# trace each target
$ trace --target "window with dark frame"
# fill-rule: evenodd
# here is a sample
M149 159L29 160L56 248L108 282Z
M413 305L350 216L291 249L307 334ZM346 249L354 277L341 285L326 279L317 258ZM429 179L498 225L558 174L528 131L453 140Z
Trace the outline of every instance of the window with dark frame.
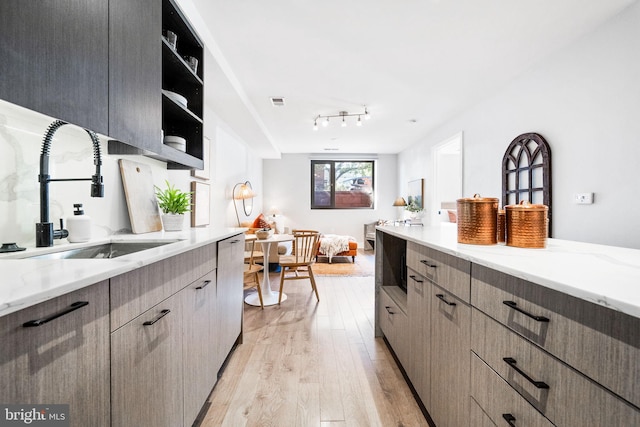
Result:
M343 160L311 160L311 209L374 209L374 160L365 161Z

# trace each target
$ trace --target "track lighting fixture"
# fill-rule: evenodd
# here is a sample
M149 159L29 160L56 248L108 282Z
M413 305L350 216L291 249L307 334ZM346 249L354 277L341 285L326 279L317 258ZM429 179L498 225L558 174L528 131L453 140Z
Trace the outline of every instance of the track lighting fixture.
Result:
M370 119L370 115L368 111L366 105L364 108L364 112L358 113L349 113L345 111L342 111L337 114L333 115L319 115L315 117L313 126L313 130L318 130L318 122L320 121L323 127L328 127L330 118L340 118L342 119L340 123L342 127L347 127L346 117L357 117L356 123L357 127L362 125L362 117L363 115L365 120Z

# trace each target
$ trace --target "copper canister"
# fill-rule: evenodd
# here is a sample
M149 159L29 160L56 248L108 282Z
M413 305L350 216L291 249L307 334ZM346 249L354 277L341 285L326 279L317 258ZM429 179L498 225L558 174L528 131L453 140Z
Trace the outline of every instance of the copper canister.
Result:
M457 215L458 243L482 245L491 245L497 243L497 222L498 198L484 198L477 194L470 198L457 199Z
M506 241L506 225L505 210L501 208L498 212L497 223L497 241L500 243L505 243Z
M505 206L506 216L506 245L525 248L544 248L546 244L548 222L547 218L548 212L548 206L539 204L531 204L527 201L523 201L518 205L511 205Z

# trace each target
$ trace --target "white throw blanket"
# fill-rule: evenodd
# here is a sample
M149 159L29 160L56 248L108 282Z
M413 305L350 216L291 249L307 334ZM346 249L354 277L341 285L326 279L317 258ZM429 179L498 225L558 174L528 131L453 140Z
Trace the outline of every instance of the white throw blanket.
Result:
M349 241L356 240L352 237L348 236L343 236L331 234L326 234L321 237L320 252L327 256L329 260L329 263L331 263L332 257L337 254L349 250Z

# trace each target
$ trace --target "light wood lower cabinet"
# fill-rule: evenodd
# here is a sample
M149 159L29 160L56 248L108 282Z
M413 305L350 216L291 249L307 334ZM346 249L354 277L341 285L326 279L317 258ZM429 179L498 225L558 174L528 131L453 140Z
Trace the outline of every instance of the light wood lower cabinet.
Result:
M433 420L438 427L469 427L470 338L471 307L437 285L431 285L431 321L430 366L431 392L430 405L427 409Z
M537 411L521 396L517 393L498 375L476 355L472 353L471 360L472 426L486 425L485 416L498 426L552 427L554 425ZM594 425L598 424L585 424L584 427Z
M105 281L2 317L0 317L0 377L2 381L0 388L0 402L4 404L69 404L70 425L74 427L99 426L110 426L109 361L109 307L108 282ZM32 326L24 326L29 322Z
M111 342L112 366L113 426L160 427L192 426L217 381L218 371L241 332L242 308L242 268L243 256L242 243L231 245L231 241L243 242L244 236L239 236L203 247L115 278L114 283L116 321L111 323L116 326L127 319L133 319L112 331ZM135 310L153 303L157 304L136 316ZM194 279L194 274L199 273L208 268L202 276ZM127 291L127 285L143 289ZM180 283L188 279L191 283ZM129 301L124 295L132 296Z
M472 284L472 305L520 335L640 408L640 319L509 275L481 266L474 265Z
M390 286L388 287L382 287L379 296L380 300L378 316L381 330L387 339L400 363L404 366L408 366L409 350L408 321L406 310L406 295L396 286Z
M570 427L597 426L633 426L640 425L640 412L598 384L576 371L538 347L482 313L474 309L472 319L472 349L480 357L513 388L512 393L520 395L556 425Z
M454 256L412 241L406 241L407 285L405 322L408 334L392 326L383 308L402 298L388 298L400 289L396 286L383 286L382 273L394 268L394 264L381 264L378 259L388 259L385 232L377 230L376 276L378 317L375 325L382 330L396 354L403 354L409 346L408 356L398 358L423 403L437 427L514 426L552 426L564 427L603 426L628 427L640 424L640 319L569 295ZM401 245L400 238L393 236L392 254ZM429 296L421 292L427 288Z
M0 404L69 404L70 426L157 427L192 426L217 381L219 369L241 335L243 300L242 273L244 234L210 244L140 268L0 318Z
M216 269L217 247L216 243L213 243L137 269L110 279L111 331L115 330L158 303L174 294L204 275Z
M407 242L407 265L415 271L428 279L432 282L444 288L466 303L470 302L470 275L471 263L467 261L426 246L420 245L414 242Z
M140 426L158 426L174 427L183 425L182 323L182 311L181 292L150 309L113 333L111 337L112 368L112 427Z
M217 296L216 311L218 320L216 325L217 341L219 346L216 364L220 368L242 332L243 294L242 274L244 254L244 234L218 241Z
M430 372L431 350L430 346L431 340L431 311L432 285L426 278L409 268L408 270L407 293L408 326L409 357L408 364L405 368L414 388L425 407L429 408L431 404L430 399L430 389L431 381Z
M437 427L469 427L470 407L469 387L470 377L470 333L471 309L469 304L470 294L470 263L413 242L407 242L407 293L403 292L398 286L380 286L377 298L377 327L381 329L399 360L418 396ZM390 249L384 244L377 244L377 257L389 258L383 254ZM392 252L400 245L391 245ZM377 276L376 284L380 283Z
M217 322L218 316L216 303L217 299L216 272L213 271L199 279L181 291L183 307L183 356L184 420L185 427L191 425L198 415L217 380L218 371L220 367L217 363L218 358L218 333Z

